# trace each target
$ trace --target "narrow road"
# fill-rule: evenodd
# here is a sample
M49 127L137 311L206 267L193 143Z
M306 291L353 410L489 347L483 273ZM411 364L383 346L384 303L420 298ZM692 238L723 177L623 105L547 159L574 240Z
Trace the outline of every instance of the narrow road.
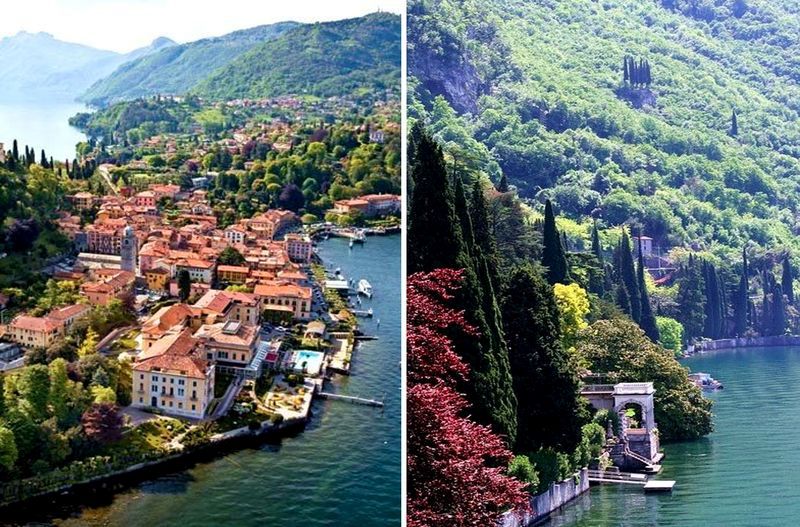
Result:
M111 179L109 170L108 165L103 164L98 167L98 171L103 178L106 183L106 185L110 188L114 195L119 196L119 191L116 186Z

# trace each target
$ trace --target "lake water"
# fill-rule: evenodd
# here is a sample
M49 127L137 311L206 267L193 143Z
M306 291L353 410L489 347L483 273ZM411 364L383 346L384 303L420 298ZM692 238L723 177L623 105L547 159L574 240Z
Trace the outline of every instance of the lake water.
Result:
M794 527L800 524L800 441L797 432L800 428L800 348L771 347L718 351L684 360L684 364L694 371L708 372L725 384L725 389L709 396L715 400L715 433L700 441L664 445L665 456L661 478L677 480L672 494L645 495L641 489L607 485L596 487L552 518L546 525L552 527L724 526L729 527L748 526Z
M364 308L372 307L377 319L361 320L364 333L377 335L379 340L362 342L354 353L351 377L338 379L328 390L371 398L386 397L384 410L337 401L316 401L313 406L314 416L303 434L258 448L240 451L186 471L148 481L115 496L110 503L75 508L61 512L60 519L50 515L41 519L65 526L187 527L324 526L393 527L401 524L401 396L400 235L387 237L370 237L364 246L357 246L350 250L345 239L332 239L321 244L320 253L324 260L340 268L348 278L366 278L373 284L375 295L371 301L364 300Z
M5 150L10 150L14 139L18 139L19 151L24 152L24 145L33 146L37 154L37 162L42 148L45 148L46 154L57 160L71 160L75 157L75 145L86 139L85 135L68 124L68 118L87 109L84 105L77 103L32 103L26 102L4 103L0 100L0 142L5 143Z

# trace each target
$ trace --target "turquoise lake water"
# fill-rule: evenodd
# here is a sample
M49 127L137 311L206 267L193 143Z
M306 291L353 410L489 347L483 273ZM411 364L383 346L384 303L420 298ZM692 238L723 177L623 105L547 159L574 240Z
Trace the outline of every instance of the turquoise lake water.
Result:
M324 260L339 266L348 278L366 278L376 287L373 300L363 300L365 306L374 308L376 319L361 319L365 333L378 335L379 340L363 342L353 356L352 375L326 387L328 391L379 399L385 395L385 410L336 401L317 400L313 405L314 416L304 432L295 437L238 452L188 470L147 481L117 495L108 504L79 506L59 512L59 517L31 518L65 526L187 527L356 526L360 527L399 526L401 522L401 399L400 236L370 237L366 244L349 249L344 239L333 239L322 244L319 251Z
M717 351L682 361L693 371L707 372L724 383L725 389L709 395L715 402L715 432L700 441L664 445L665 458L661 478L677 480L672 494L645 495L640 489L608 485L596 487L552 518L544 525L551 527L634 527L647 526L670 527L718 526L731 527L748 526L793 527L800 525L800 354L800 348L775 347Z

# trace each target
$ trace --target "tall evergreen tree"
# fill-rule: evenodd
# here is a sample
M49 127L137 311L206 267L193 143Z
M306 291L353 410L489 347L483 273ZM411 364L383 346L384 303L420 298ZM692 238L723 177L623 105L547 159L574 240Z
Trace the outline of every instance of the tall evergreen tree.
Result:
M660 335L656 320L651 307L645 279L645 270L641 242L641 236L638 239L638 267L637 271L638 287L640 295L641 307L641 315L639 325L645 333L652 341L657 343L660 339Z
M633 261L631 243L627 232L624 228L618 249L616 274L618 278L625 286L630 302L630 316L638 325L641 320L641 307L642 303L637 276Z
M41 152L40 158L40 162L39 164L44 168L49 168L49 165L46 154L44 149L42 149Z
M624 283L620 282L617 286L616 290L616 294L615 301L617 306L626 314L630 316L631 314L631 304L630 297L628 293Z
M502 174L500 179L498 182L496 189L499 192L504 193L509 191L508 181L506 175Z
M530 265L524 265L512 271L502 302L502 312L506 327L514 386L518 402L519 429L515 450L521 452L535 451L542 447L551 447L563 452L573 452L581 439L581 409L578 378L568 354L560 344L559 315L551 287Z
M735 296L734 305L734 332L736 336L742 336L747 332L748 326L749 298L749 292L748 269L746 250L743 247L742 254L742 269Z
M704 336L714 339L719 339L722 335L724 322L722 301L716 269L711 263L704 262L703 267L705 291L705 315Z
M414 190L411 196L408 218L409 227L408 244L408 273L429 272L438 268L463 268L467 262L458 261L464 244L459 220L456 215L453 192L450 185L441 149L418 122L413 136L419 138L413 147L417 157L410 160L411 174L414 184Z
M736 111L733 108L731 116L731 120L730 135L734 137L738 136L738 120Z
M543 231L543 242L542 263L547 269L547 276L548 282L552 285L556 283L568 284L570 280L567 260L561 238L556 225L554 212L549 198L545 204L545 209Z
M12 156L15 162L15 163L19 163L20 160L19 155L18 143L16 139L13 140L12 149Z
M589 291L601 297L605 295L606 289L605 263L604 260L596 222L594 222L591 234L591 252L595 259L598 266L598 271L590 271L589 282Z
M770 335L784 335L786 328L786 309L782 287L780 283L774 283L772 290L771 321Z
M781 282L782 288L787 300L788 304L793 305L794 303L793 283L794 279L794 274L788 254L783 261L782 278Z

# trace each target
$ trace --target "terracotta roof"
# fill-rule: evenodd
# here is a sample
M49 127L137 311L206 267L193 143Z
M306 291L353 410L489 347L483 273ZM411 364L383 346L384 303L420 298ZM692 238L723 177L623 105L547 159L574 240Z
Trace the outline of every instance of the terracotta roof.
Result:
M182 331L167 335L155 343L152 348L141 354L133 369L139 371L163 371L195 378L205 379L211 363L192 353L200 342L191 336L191 331L186 329Z
M52 310L47 316L47 317L57 321L63 321L69 318L88 312L91 308L89 305L83 304L75 304L66 306Z
M187 319L194 315L195 311L189 306L185 304L174 304L174 305L163 307L160 309L143 324L142 332L149 334L160 334L173 327L182 323Z
M59 328L63 325L55 320L48 317L36 317L25 315L19 315L11 322L10 327L32 331L41 332L51 332Z
M310 299L312 294L311 288L307 287L299 286L293 283L287 282L273 282L265 283L263 282L255 286L254 293L256 296L269 297L291 297L303 299Z
M250 270L249 267L243 266L222 265L218 265L217 270L219 272L236 272L241 273L248 274Z
M209 342L212 347L215 345L228 345L244 347L252 347L258 339L259 334L259 330L256 326L234 322L227 321L213 324L205 324L198 329L195 334L195 338ZM230 327L235 327L236 332L227 332Z
M143 359L167 353L178 355L189 355L194 349L198 343L197 339L193 338L190 328L184 328L180 330L167 333L153 344L148 350L144 351L139 355L139 359Z

